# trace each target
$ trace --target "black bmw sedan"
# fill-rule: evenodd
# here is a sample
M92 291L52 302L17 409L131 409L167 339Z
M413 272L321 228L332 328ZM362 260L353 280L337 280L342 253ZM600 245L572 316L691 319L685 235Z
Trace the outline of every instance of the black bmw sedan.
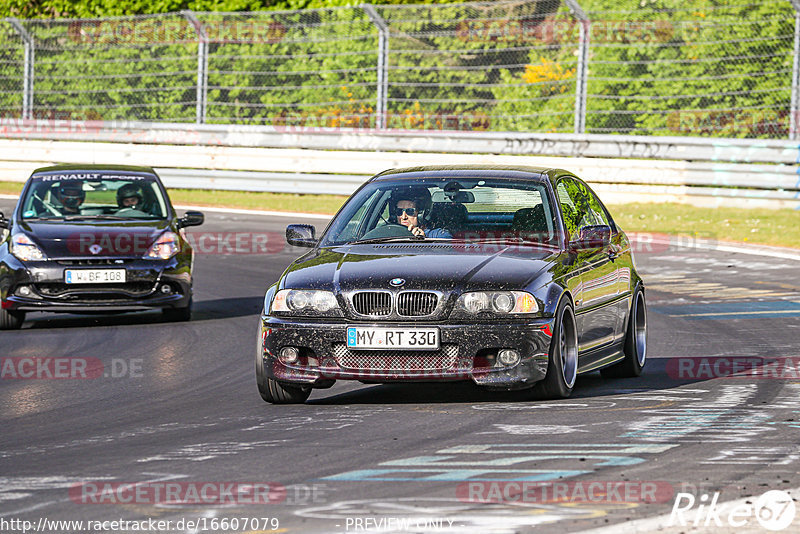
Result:
M462 166L413 168L386 171L370 179L351 196L318 239L312 226L289 225L286 241L311 250L290 265L275 284L266 291L255 363L258 388L263 400L274 403L304 403L313 388L328 388L337 380L383 383L403 381L432 382L464 380L499 390L527 389L538 396L558 398L570 396L578 374L600 370L604 376L639 376L646 361L646 311L644 283L636 271L629 239L588 185L566 170L530 167Z
M169 320L189 320L191 313L193 252L181 228L203 224L203 213L189 211L182 217L178 217L157 174L151 168L126 166L63 165L37 169L27 181L13 214L8 220L0 212L0 229L6 235L0 244L0 329L15 329L21 327L27 312L105 313L152 309L161 309Z

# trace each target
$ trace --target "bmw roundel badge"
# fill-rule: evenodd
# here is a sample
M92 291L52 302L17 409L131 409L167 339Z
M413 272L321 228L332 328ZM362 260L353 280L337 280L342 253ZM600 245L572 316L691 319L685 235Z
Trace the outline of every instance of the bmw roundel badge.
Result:
M401 278L395 278L390 281L390 285L394 287L398 287L402 286L405 282L405 280Z

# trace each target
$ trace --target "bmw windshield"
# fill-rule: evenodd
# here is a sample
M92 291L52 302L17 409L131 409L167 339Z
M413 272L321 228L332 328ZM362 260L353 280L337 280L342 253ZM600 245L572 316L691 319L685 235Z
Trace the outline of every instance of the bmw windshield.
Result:
M168 216L168 207L161 186L154 175L148 174L95 171L84 172L46 173L33 175L20 205L20 215L23 220L82 220L86 219L109 220L146 220L163 219Z
M559 243L560 231L552 204L548 196L546 184L540 181L485 177L440 177L396 180L384 179L372 181L351 197L332 223L320 242L320 246L333 246L355 243L418 241L506 242L555 246Z

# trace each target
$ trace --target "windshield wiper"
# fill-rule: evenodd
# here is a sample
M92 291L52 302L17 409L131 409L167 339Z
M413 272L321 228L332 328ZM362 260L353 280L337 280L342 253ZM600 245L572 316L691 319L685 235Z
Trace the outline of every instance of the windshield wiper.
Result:
M517 236L509 236L507 237L491 238L463 241L468 244L498 244L519 245L519 244L531 246L541 246L551 248L557 248L558 245L548 242L540 241L533 239L527 239Z
M401 242L420 243L429 242L452 241L452 238L433 238L410 236L394 236L390 237L385 237L364 239L348 242L344 244L368 244L390 242Z
M347 242L344 244L369 244L373 243L394 242L418 242L423 240L413 236L393 236L391 237L384 237L365 239Z

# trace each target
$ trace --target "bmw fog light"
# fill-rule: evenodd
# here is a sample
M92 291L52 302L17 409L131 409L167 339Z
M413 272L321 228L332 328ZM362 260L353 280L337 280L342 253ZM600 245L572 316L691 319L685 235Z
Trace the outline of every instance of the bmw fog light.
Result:
M512 367L518 364L520 360L520 355L518 351L509 349L504 349L499 352L498 358L499 363L506 367Z
M287 364L291 364L296 363L299 359L299 352L297 348L293 347L283 347L279 353L279 357L282 362Z

